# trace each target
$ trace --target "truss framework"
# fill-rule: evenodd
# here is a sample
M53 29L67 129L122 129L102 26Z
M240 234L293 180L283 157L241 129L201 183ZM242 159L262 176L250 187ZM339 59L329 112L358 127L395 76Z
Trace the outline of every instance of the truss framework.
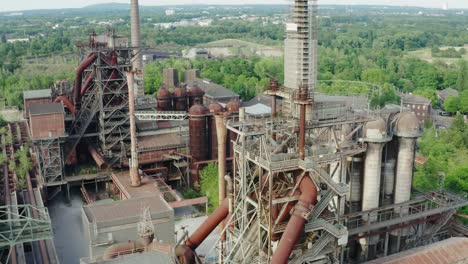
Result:
M45 139L34 140L34 144L38 158L39 162L39 170L41 177L43 185L47 186L58 185L63 184L64 179L63 170L62 150L61 145L64 141L60 138L47 138Z

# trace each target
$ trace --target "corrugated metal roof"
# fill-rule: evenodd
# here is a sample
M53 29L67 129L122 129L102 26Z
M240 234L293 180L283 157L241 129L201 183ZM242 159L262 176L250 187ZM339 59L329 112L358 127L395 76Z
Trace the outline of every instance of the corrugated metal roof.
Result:
M141 214L142 207L149 207L151 213L155 213L172 211L172 208L164 201L160 195L155 195L153 196L149 196L118 201L114 202L110 204L103 204L84 206L83 208L86 213L90 222L96 223L120 219L125 219L137 217Z
M379 259L369 262L375 264L379 263L396 264L414 264L418 263L433 264L445 263L443 264L468 263L468 238L463 238L455 237L426 246L417 248Z
M25 99L30 99L47 98L51 98L51 90L49 89L43 89L39 90L33 90L23 91L24 100Z
M45 104L30 104L29 109L30 115L35 115L54 114L60 114L64 113L64 109L62 104L58 103L47 103Z
M198 79L196 80L187 84L191 86L197 85L204 91L206 95L213 98L213 99L222 98L239 97L239 95L228 89L222 86L212 82L208 80Z
M247 115L254 116L266 116L271 115L271 107L265 105L260 103L254 105L253 106L245 107L245 111Z

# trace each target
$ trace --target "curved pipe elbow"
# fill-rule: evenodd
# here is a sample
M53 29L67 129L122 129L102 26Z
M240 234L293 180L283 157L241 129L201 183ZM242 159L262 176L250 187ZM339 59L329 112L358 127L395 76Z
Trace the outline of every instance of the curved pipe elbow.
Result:
M283 264L287 263L290 255L302 231L307 220L307 218L317 200L317 188L307 173L302 179L299 185L299 189L301 193L299 200L295 207L290 219L286 227L286 229L281 238L278 246L271 259L270 264Z
M73 104L67 97L63 96L60 96L55 99L54 103L62 103L68 108L71 113L75 114L75 108Z
M176 247L175 252L175 253L179 260L182 264L194 264L196 263L195 258L195 254L193 250L189 247L185 245L180 245Z
M85 69L89 67L97 58L97 55L93 53L88 56L85 60L83 60L79 66L76 71L76 76L74 90L73 90L75 105L79 104L81 100L81 93L82 79L82 75Z

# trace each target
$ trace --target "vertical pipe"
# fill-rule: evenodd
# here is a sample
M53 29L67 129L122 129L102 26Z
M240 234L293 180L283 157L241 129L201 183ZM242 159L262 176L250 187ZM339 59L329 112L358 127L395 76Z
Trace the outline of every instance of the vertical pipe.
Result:
M134 85L134 72L127 72L127 77L129 104L130 127L131 145L131 157L130 168L131 186L136 187L141 186L141 180L138 171L139 164L138 160L137 145L136 131L135 116L135 108Z
M225 118L223 114L215 115L216 126L218 143L218 173L219 195L219 206L221 206L226 197L225 179L226 171L226 149L227 130L224 123ZM224 248L224 244L226 240L226 233L222 231L220 242L219 249L220 247L219 254L219 263L223 263ZM220 222L221 230L224 230L225 226L225 222Z
M245 121L245 108L243 107L241 108L239 108L239 121L241 122Z
M307 86L304 85L300 88L299 93L299 98L300 110L299 131L299 158L303 160L304 160L305 156L305 136L306 114L306 108L308 96L308 90Z
M139 5L138 0L131 0L131 38L132 46L135 48L133 52L135 57L133 63L133 70L136 74L136 89L133 91L139 96L144 96L143 73L143 63L141 49L141 39L140 26Z

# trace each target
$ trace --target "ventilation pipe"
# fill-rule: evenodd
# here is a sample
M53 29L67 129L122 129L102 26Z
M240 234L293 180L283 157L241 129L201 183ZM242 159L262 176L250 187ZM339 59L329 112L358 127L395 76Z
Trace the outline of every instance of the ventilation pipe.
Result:
M382 154L383 146L392 138L388 135L386 122L381 118L367 123L364 129L364 139L367 143L367 149L364 168L364 177L362 201L362 211L374 209L379 207L380 187L381 174ZM378 236L373 236L368 238L364 238L360 240L363 251L369 250L368 256L372 259L374 254L375 246L378 240ZM362 219L368 223L371 223L377 221L377 215L370 215L368 218Z
M127 82L128 90L129 104L130 126L131 148L130 172L131 182L131 186L136 187L141 186L141 181L140 176L138 172L138 166L139 168L138 160L136 131L135 116L135 109L134 86L134 72L127 72Z

